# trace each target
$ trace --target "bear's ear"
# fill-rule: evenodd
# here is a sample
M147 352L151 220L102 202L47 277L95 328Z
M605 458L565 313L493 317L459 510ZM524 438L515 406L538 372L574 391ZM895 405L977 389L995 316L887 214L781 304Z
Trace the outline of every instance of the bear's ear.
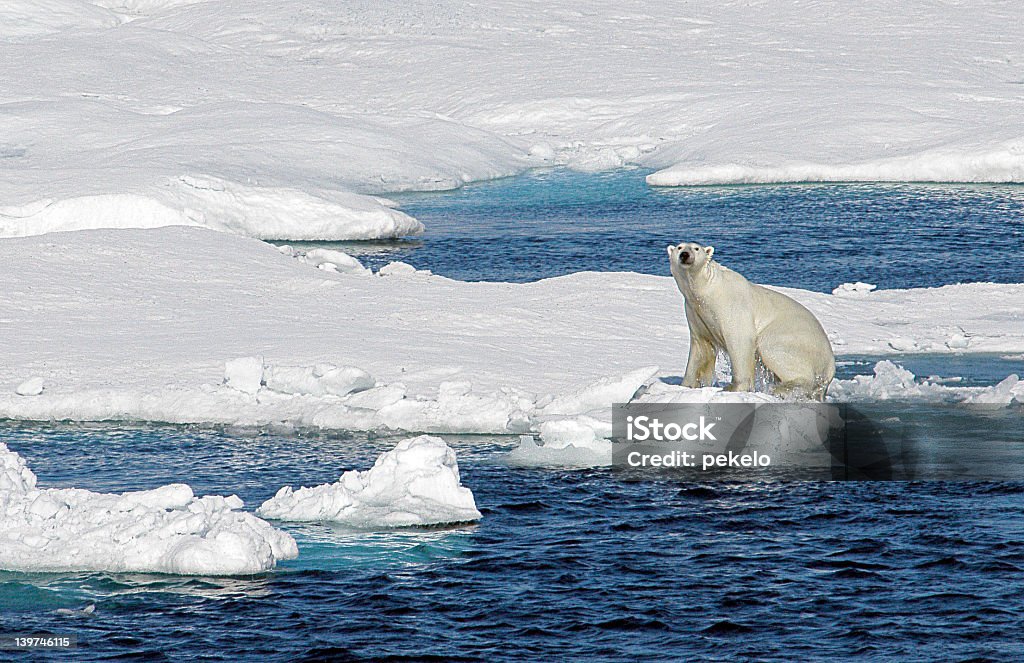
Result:
M704 248L708 254L708 258L711 259L713 255L715 250L713 246L708 246Z

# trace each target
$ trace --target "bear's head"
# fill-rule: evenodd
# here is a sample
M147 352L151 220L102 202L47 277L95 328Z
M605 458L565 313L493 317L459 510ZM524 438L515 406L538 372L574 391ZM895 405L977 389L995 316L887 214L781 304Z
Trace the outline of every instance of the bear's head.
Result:
M715 250L713 246L703 247L695 242L686 242L676 245L671 245L666 248L670 259L670 266L673 273L682 272L688 273L698 271L710 262Z

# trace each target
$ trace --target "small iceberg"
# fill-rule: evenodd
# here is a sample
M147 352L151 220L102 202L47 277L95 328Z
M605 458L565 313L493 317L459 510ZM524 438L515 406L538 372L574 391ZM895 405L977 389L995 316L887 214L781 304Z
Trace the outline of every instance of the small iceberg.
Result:
M401 441L394 449L379 456L372 468L366 471L348 471L335 483L297 489L282 487L275 496L262 504L256 512L262 517L286 521L331 522L364 528L418 526L472 522L481 518L471 490L461 485L455 452L440 438L425 435Z

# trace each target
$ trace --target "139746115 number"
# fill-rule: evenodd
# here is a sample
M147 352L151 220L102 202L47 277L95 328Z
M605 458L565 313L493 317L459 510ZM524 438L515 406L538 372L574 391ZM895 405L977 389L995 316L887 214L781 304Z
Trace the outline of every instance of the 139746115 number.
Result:
M77 638L73 635L42 633L19 633L17 634L0 634L0 650L51 649L62 649L77 647Z

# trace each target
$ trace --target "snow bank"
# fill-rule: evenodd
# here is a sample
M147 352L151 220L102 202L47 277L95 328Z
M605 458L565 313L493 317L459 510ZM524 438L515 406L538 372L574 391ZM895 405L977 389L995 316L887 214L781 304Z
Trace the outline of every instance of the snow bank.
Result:
M1024 140L1013 140L1001 145L976 151L970 148L930 150L921 153L893 158L870 160L857 163L806 163L794 162L768 166L735 163L706 166L684 163L647 175L646 182L653 186L679 186L805 182L997 182L1024 182Z
M98 228L151 228L175 225L198 226L264 239L303 240L352 240L394 238L423 232L422 224L374 197L334 191L330 200L295 189L247 186L212 177L183 176L169 181L161 188L148 195L124 193L84 196L57 200L45 199L17 206L0 207L0 237L18 237L52 232Z
M0 569L32 572L67 571L150 572L196 575L239 575L257 573L272 569L278 561L294 558L299 553L292 537L250 514L238 511L243 505L236 496L196 498L186 484L172 484L151 490L116 494L102 494L79 489L36 489L36 478L20 456L0 442Z
M262 504L256 512L263 517L291 521L325 521L366 528L445 524L476 521L481 518L471 491L461 485L455 452L441 439L427 435L401 441L393 450L380 455L370 470L345 472L337 483L295 490L287 486L280 489L275 496Z

